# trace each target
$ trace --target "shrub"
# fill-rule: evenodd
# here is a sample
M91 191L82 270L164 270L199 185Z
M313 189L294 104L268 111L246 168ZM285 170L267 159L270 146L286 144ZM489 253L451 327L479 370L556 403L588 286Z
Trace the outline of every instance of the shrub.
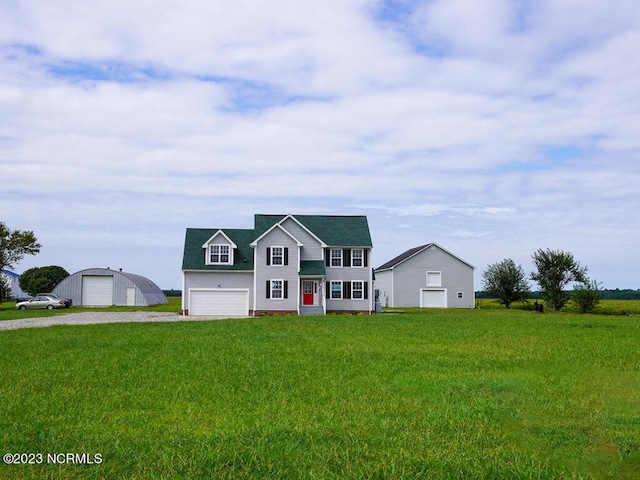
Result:
M591 282L587 281L575 285L571 295L571 299L575 304L580 313L592 313L595 307L599 304L600 298L600 293L599 284L595 280Z

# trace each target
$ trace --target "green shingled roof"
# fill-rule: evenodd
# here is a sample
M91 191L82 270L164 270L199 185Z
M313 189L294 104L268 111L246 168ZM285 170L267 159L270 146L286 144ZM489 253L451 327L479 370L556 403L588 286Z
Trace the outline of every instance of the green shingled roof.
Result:
M306 261L300 261L300 269L299 276L326 276L325 262L321 260L308 260Z
M253 270L253 250L249 245L255 238L255 234L254 230L242 229L202 229L188 228L186 232L182 269L187 270ZM235 253L233 265L205 265L205 253L202 247L218 230L221 230L239 247Z
M255 229L208 229L188 228L186 232L182 266L182 270L253 270L253 250L249 245L287 215L258 215L254 217ZM366 216L332 216L310 215L292 215L304 226L327 245L335 247L371 247L372 243ZM201 246L220 230L226 234L238 247L234 259L234 265L205 265L205 253Z
M314 215L292 215L303 225L326 244L329 246L344 247L371 247L372 243L366 216L336 216ZM255 215L255 228L257 236L261 235L275 224L287 216L285 215Z

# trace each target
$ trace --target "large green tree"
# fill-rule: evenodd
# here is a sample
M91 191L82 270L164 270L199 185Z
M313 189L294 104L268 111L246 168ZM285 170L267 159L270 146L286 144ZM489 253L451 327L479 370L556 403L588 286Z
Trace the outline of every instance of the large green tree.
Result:
M490 265L483 273L483 277L482 282L484 290L492 297L497 298L500 303L505 305L506 308L510 308L511 303L526 300L529 295L530 288L526 278L526 274L521 265L516 265L512 259L508 258L500 262Z
M539 284L541 292L541 296L554 312L560 310L570 298L570 292L566 291L566 287L573 282L587 283L588 279L586 275L587 271L587 267L581 267L579 263L574 258L572 253L559 250L554 250L547 248L546 250L538 249L532 256L536 270L531 273L531 279Z
M7 268L12 269L16 263L20 262L25 255L34 255L38 253L41 247L32 231L9 230L4 222L0 222L0 270Z
M55 286L65 278L69 276L69 273L63 268L59 266L47 266L45 267L36 267L29 269L22 273L19 280L20 288L33 296L40 292L51 292Z

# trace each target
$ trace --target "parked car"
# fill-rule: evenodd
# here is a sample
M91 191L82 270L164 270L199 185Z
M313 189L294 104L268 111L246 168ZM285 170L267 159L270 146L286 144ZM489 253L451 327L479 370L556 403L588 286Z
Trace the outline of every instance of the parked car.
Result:
M64 301L66 308L70 307L73 303L72 299L66 298L62 298L55 294L51 293L37 293L37 296L45 296L50 297Z
M58 298L54 298L48 295L43 296L41 295L37 295L28 301L16 303L16 309L24 310L29 309L46 309L63 308L67 308L67 307L63 299Z

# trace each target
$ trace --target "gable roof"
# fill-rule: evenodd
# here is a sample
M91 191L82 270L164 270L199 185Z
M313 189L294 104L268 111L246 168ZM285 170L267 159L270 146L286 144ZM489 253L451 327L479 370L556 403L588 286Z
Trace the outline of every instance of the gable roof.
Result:
M304 245L288 231L278 222L266 231L251 243L250 246L255 247L258 241L260 240L270 232L276 229L280 229L287 236L293 240L299 248Z
M237 248L237 246L224 232L224 231L219 229L219 230L203 244L203 248L207 248L210 243L218 236L223 236L226 240L226 241L230 243L232 249L233 248Z
M465 264L474 269L477 268L459 257L453 254L436 243L432 242L427 244L412 248L406 251L382 265L375 269L375 271L379 271L393 268L407 260L415 255L428 248L432 246L435 246Z
M187 270L253 270L253 250L249 245L255 236L254 230L242 229L211 229L187 228L185 236L182 269ZM238 246L237 250L234 254L234 265L206 265L205 260L205 254L202 247L206 242L214 236L217 232L222 232L232 242Z
M310 215L269 215L255 214L255 230L258 237L275 224L289 217L293 217L308 230L328 246L353 247L372 247L372 241L366 216L311 215Z
M296 221L327 246L342 247L372 247L372 243L366 216L336 216L314 215L273 215L255 214L254 219L254 229L186 228L182 267L183 270L205 270L218 271L222 270L243 271L254 270L254 258L252 244L273 228L284 228L279 224L290 217ZM205 265L205 255L201 247L216 235L221 233L238 247L234 254L234 265Z

